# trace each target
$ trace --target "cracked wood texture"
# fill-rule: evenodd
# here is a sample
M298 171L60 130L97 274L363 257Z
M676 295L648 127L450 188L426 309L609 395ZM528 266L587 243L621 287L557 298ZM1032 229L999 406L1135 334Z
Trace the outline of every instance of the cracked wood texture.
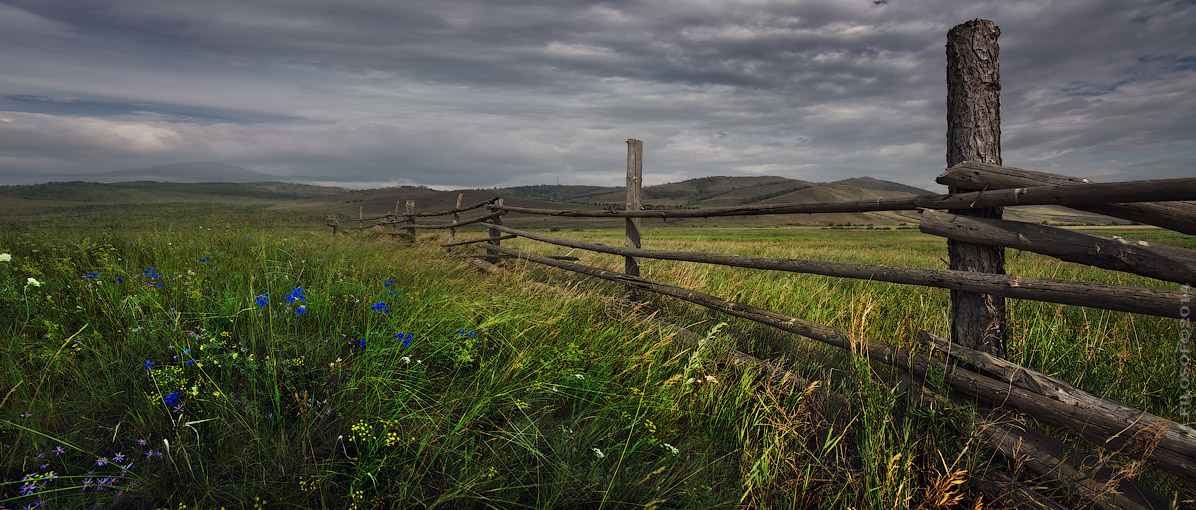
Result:
M976 19L954 27L948 33L946 46L948 98L947 117L947 167L968 161L979 161L1000 166L1000 84L997 40L1001 30L991 21ZM1005 303L1003 297L951 290L952 324L952 340L962 345L1005 358ZM951 270L1004 274L1004 248L967 243L948 239L948 249ZM1002 207L951 211L961 215L1001 219ZM951 186L949 193L979 191Z

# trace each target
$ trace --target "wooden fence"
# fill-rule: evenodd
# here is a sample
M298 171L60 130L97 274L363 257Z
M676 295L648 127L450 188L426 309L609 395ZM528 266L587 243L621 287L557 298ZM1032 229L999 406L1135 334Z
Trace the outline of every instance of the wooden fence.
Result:
M853 201L815 202L675 210L642 210L641 199L643 143L628 139L626 209L621 211L557 210L512 206L497 197L463 208L460 195L453 210L417 214L411 200L404 210L367 218L360 212L357 230L386 225L414 242L416 229L449 229L448 249L471 244L485 247L485 259L516 258L619 283L631 293L652 292L683 300L858 353L924 381L928 373L942 374L946 388L911 386L916 404L929 407L946 406L949 400L937 391L965 396L978 406L978 435L1009 460L1064 485L1099 508L1171 508L1174 504L1151 490L1113 473L1092 455L1086 455L1056 439L1008 418L1005 411L1014 411L1084 439L1098 447L1148 463L1191 483L1196 483L1196 429L1086 392L1061 380L1006 361L1004 298L1029 299L1187 320L1186 293L1181 290L1035 278L1004 274L1004 247L1010 247L1083 264L1186 285L1196 281L1196 251L1134 240L1001 219L1003 206L1057 205L1103 214L1196 235L1196 201L1196 178L1107 183L1001 166L999 147L999 78L996 40L999 30L990 21L976 20L955 27L948 35L948 168L936 181L949 186L949 194ZM917 340L929 348L926 354L783 314L640 277L642 259L672 260L946 288L951 291L951 339L920 332ZM681 218L868 211L921 211L920 231L948 239L950 269L938 269L641 249L640 218ZM509 213L546 216L624 219L626 238L623 247L577 241L503 226L502 216ZM626 257L622 273L517 250L501 243L517 237L564 247ZM1004 497L1050 508L1033 490L1010 482L1001 484ZM457 241L456 228L476 223L488 229L486 237ZM416 224L417 218L452 215L453 221L443 224ZM461 213L484 207L489 213L462 221ZM336 233L347 230L333 217L329 224Z

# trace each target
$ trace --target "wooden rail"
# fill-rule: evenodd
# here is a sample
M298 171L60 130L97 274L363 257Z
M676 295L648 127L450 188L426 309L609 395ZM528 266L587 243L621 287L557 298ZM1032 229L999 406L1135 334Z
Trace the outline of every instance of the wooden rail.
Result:
M1181 310L1176 304L1183 298L1183 292L1178 290L1128 286L981 273L953 270L807 260L801 259L753 257L710 253L626 248L564 239L496 225L489 225L492 230L551 244L613 255L694 262L748 268L803 273L933 287L997 295L1008 297L1076 305L1168 317L1180 318Z
M506 205L503 209L510 212L548 216L602 218L698 218L809 213L846 213L930 209L974 209L992 207L1036 205L1076 205L1100 203L1115 200L1122 202L1151 202L1161 200L1196 200L1196 178L1093 184L1083 187L1071 185L1051 185L940 195L883 198L862 200L736 206L712 208L672 210L562 210L522 207Z

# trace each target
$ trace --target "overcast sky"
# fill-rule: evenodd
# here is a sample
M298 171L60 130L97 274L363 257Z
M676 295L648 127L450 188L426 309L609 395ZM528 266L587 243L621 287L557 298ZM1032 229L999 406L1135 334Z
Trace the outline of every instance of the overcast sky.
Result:
M950 27L974 18L992 19L1000 28L1005 165L1106 179L1185 177L1196 173L1196 3L1119 0L962 2L955 0L676 1L670 0L592 2L556 0L538 2L349 0L0 0L0 175L98 172L209 159L269 173L331 180L469 188L531 184L623 184L627 138L645 141L645 182L652 184L713 175L775 175L819 182L866 175L941 191L932 179L945 167L945 37Z

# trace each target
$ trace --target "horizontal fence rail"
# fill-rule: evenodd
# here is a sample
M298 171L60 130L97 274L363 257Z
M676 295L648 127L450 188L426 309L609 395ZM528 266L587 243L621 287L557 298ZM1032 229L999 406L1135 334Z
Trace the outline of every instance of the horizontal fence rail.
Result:
M951 270L778 258L752 257L737 255L627 248L568 240L491 224L492 229L550 244L616 255L714 264L737 267L813 274L978 292L1009 297L1076 305L1168 317L1180 318L1180 309L1176 305L1184 296L1182 291L1175 290L1046 279Z
M1196 199L1196 178L1093 184L1085 186L1056 185L951 194L841 201L795 203L675 210L562 210L509 206L502 207L509 212L549 216L603 218L695 218L810 213L848 213L882 211L931 209L966 209L1026 205L1065 205L1088 204L1116 199L1121 202L1149 202L1161 200L1181 200Z
M1016 168L972 162L968 164L949 168L935 180L940 184L975 189L1002 189L1051 185L1085 186L1102 185L1116 186L1129 183L1097 183L1091 180ZM1134 203L1119 196L1113 196L1104 203L1073 205L1072 208L1166 228L1191 235L1196 235L1196 202ZM1191 197L1160 196L1146 202L1156 202L1177 200L1190 201ZM1191 186L1181 182L1189 179L1171 179L1151 182L1171 182L1178 186Z
M414 217L429 217L440 216L457 213L466 212L471 210L489 206L501 199L498 197L493 197L491 198L469 206L456 208L443 211L423 213L413 214Z

